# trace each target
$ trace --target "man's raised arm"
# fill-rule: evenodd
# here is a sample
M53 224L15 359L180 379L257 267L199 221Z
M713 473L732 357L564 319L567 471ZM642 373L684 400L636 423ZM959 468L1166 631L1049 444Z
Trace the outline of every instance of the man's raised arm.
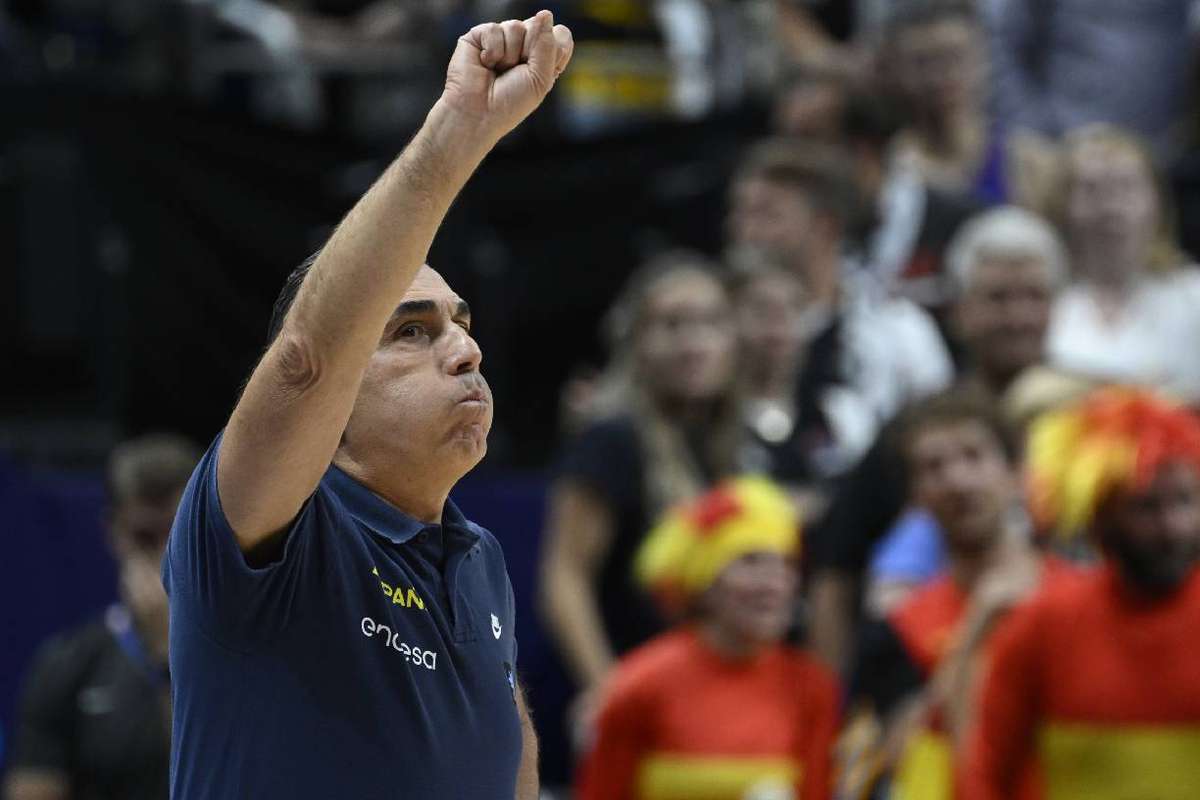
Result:
M217 479L220 502L243 552L269 547L286 530L329 466L352 410L366 366L388 320L424 262L432 240L455 196L490 149L539 106L570 59L573 47L570 32L545 11L527 20L479 25L460 38L448 69L445 90L414 139L349 213L322 250L303 283L277 337L255 369L229 421L220 448Z

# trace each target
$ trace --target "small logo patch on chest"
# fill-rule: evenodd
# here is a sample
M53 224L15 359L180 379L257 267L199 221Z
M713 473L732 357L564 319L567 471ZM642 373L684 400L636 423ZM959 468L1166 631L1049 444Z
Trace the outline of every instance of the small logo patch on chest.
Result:
M502 627L499 619L495 614L491 614L491 627L494 638L499 639L502 632Z

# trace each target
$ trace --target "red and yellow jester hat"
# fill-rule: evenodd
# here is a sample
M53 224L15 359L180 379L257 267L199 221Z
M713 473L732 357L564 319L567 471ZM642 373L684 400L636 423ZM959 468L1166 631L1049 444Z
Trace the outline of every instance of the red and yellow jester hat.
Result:
M769 480L761 477L741 477L724 482L697 499L672 509L648 535L636 557L634 569L637 580L673 609L678 609L707 589L730 563L749 553L766 551L791 556L797 555L800 547L800 521L794 502L784 490Z
M1108 388L1095 392L1076 405L1040 416L1030 428L1027 453L1027 486L1032 515L1039 530L1072 536L1088 527L1098 509L1115 490L1136 491L1147 486L1162 465L1180 460L1200 467L1200 420L1186 409L1148 391L1128 388Z

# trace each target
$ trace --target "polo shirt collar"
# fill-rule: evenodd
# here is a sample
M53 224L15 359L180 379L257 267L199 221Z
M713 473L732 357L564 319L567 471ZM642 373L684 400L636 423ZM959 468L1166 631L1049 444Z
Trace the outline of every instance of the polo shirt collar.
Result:
M334 492L342 502L349 515L379 535L396 544L404 544L423 531L437 526L417 519L407 514L336 466L331 464L327 477ZM479 538L457 506L448 499L442 511L442 527L448 531L464 535L468 538L474 540Z

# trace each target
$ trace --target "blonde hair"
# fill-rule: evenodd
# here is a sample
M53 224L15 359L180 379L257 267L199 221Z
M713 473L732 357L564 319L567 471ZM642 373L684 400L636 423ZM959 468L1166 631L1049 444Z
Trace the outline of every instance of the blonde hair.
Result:
M1178 244L1174 204L1171 194L1148 146L1134 134L1108 123L1093 123L1074 129L1063 138L1060 180L1053 182L1057 189L1048 199L1046 214L1066 235L1069 229L1067 222L1067 208L1074 181L1071 167L1075 155L1086 146L1095 146L1134 155L1154 189L1158 208L1157 227L1145 262L1148 269L1155 272L1169 271L1185 263L1187 258Z
M638 432L646 463L644 490L652 516L671 506L696 496L706 489L704 471L693 455L682 429L664 413L646 380L638 371L637 346L640 334L646 324L651 296L670 278L689 273L710 279L725 294L724 285L717 268L703 256L694 252L678 250L653 258L634 273L604 320L604 330L610 349L610 360L600 379L594 410L599 418L625 412L630 415ZM730 383L715 401L713 418L704 447L708 465L720 476L734 473L742 434L740 409L735 380Z

